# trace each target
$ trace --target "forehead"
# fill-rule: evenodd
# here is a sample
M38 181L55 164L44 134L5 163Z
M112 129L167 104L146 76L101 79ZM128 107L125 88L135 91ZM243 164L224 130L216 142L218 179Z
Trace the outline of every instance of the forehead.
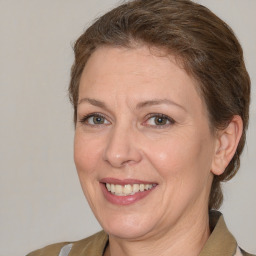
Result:
M201 101L200 97L196 89L196 82L187 73L176 60L172 55L166 55L162 50L149 48L145 46L135 48L125 48L103 47L96 50L89 59L83 71L81 78L79 92L79 98L87 96L100 98L100 100L107 100L115 97L132 98L133 101L147 100L154 97L167 98L178 101L190 108L195 102L200 105Z

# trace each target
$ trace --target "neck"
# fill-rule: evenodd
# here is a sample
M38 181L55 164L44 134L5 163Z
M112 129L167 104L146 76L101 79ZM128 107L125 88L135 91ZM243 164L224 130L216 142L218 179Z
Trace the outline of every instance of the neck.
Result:
M109 245L104 255L105 256L160 256L158 255L165 256L169 255L184 256L188 255L191 256L198 256L207 240L210 235L209 222L208 211L206 214L196 215L191 216L186 222L182 221L183 224L181 225L177 223L171 230L166 230L157 236L153 235L145 239L141 238L132 240L128 240L119 238L113 236L109 236Z

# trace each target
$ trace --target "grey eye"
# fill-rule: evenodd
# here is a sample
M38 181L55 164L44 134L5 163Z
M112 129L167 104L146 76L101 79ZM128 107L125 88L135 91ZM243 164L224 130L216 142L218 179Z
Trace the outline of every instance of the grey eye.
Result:
M92 115L90 116L85 118L84 122L90 125L98 125L107 124L111 123L104 117L99 115Z

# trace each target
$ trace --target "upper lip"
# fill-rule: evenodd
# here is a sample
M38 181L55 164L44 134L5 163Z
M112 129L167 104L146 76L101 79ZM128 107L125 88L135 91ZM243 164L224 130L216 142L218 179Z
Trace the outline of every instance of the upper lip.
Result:
M120 179L108 177L106 178L104 178L99 181L102 183L106 183L119 185L134 184L158 184L155 182L142 180L134 179Z

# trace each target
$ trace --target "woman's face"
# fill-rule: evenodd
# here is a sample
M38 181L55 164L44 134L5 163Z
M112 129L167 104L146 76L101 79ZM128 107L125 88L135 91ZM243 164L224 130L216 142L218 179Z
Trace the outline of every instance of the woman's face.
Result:
M96 217L106 232L117 237L129 239L145 237L166 232L191 225L190 220L207 214L208 208L208 200L212 179L211 169L215 151L215 139L210 130L205 106L197 93L194 80L176 63L174 58L152 53L146 46L134 49L103 47L94 52L87 63L80 82L78 112L77 116L78 120L76 125L74 158L81 184L85 195Z

